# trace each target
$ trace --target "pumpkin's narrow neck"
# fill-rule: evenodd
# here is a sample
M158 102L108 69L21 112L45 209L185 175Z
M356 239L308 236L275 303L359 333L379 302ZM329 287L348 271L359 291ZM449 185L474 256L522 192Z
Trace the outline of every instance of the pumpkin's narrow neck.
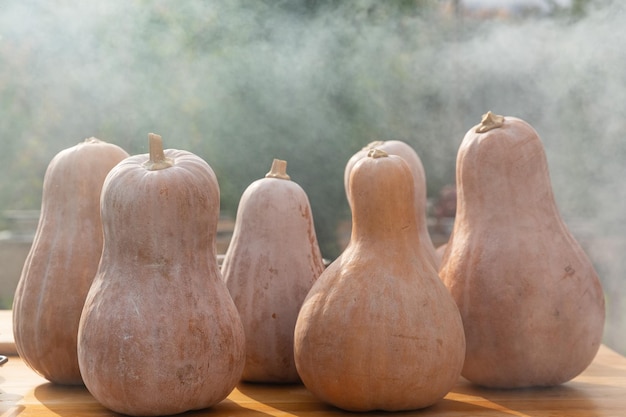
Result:
M149 160L144 163L145 168L152 171L157 170L165 169L173 166L173 160L170 158L168 158L164 155L163 144L161 136L150 132L149 136Z
M265 176L265 178L275 178L287 180L290 180L290 176L286 172L287 162L283 160L274 159L270 170Z
M351 174L350 191L349 197L351 202L352 212L352 230L351 241L386 245L389 239L413 242L408 247L414 247L415 242L419 243L419 235L416 221L413 179L411 172L407 164L398 156L392 156L380 149L374 148L369 151L367 157L361 160L355 167Z
M476 128L476 133L484 133L488 131L502 126L504 122L504 117L500 115L496 115L489 111L483 115L481 122Z

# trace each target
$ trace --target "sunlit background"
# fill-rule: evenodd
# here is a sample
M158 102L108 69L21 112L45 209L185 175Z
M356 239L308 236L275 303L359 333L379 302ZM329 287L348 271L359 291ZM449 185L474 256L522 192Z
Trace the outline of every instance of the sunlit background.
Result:
M454 183L456 151L464 134L487 110L524 119L535 127L545 144L556 198L562 215L596 265L607 294L607 324L604 343L626 354L626 341L619 338L626 328L622 282L626 268L623 254L626 249L626 7L623 2L605 0L429 1L407 0L374 1L304 0L153 1L143 0L74 1L66 0L4 0L0 5L0 207L1 307L8 308L33 232L22 219L35 219L41 202L41 186L46 166L56 153L91 136L117 144L132 154L146 153L148 132L162 134L166 148L186 149L203 157L214 169L220 181L222 218L233 220L241 193L251 182L265 175L273 158L287 159L289 175L308 193L324 257L334 259L342 250L341 228L351 219L343 187L343 169L351 155L372 140L400 139L412 145L422 158L427 177L428 195L434 205L443 187Z

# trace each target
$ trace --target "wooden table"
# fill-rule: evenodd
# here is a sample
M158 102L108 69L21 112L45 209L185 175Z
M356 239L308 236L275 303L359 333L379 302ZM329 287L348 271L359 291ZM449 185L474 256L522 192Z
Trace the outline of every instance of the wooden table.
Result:
M489 390L476 387L462 379L446 397L431 407L419 411L398 413L365 413L365 415L404 416L505 416L559 417L626 416L626 358L602 345L595 360L585 372L573 380L563 385L547 389L505 390ZM28 368L17 356L11 356L6 364L0 368L0 415L4 417L51 416L113 416L118 415L102 407L84 387L64 387L51 384ZM251 416L255 417L274 416L324 416L350 414L319 402L301 385L275 386L242 383L222 402L210 409L186 413L185 416Z

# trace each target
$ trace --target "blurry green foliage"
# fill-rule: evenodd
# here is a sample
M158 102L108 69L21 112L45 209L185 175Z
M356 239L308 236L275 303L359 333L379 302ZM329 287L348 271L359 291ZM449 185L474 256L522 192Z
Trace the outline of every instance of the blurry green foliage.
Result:
M496 28L442 12L442 1L247 0L174 2L162 0L124 0L74 2L63 0L11 0L4 2L0 16L0 162L0 210L39 208L43 175L48 162L59 151L92 136L118 144L132 154L147 152L147 133L161 133L166 147L190 150L206 159L217 173L222 192L221 211L234 217L241 192L253 181L266 175L273 158L287 159L289 175L308 192L323 253L331 259L338 254L335 232L337 222L350 217L343 189L343 169L351 155L372 140L401 139L412 145L422 158L427 175L429 196L434 197L443 185L454 182L456 150L463 135L488 110L524 117L548 133L573 131L572 120L586 127L591 116L581 116L597 97L586 95L582 106L541 112L538 101L550 97L546 86L562 90L564 99L575 94L576 80L565 86L559 71L572 69L568 60L547 65L544 40L527 39L532 58L516 57L507 46L520 36L505 22L495 22L500 38L486 42ZM585 176L594 169L560 163L574 176ZM584 17L587 2L575 1L570 13ZM574 193L565 188L561 195L567 198ZM570 72L585 77L584 68ZM554 24L567 31L567 22ZM555 124L555 114L564 121ZM573 28L569 35L580 36ZM579 211L589 214L589 206Z
M175 2L140 0L76 6L70 2L29 0L12 6L17 17L0 34L0 67L1 132L4 149L1 157L5 180L0 183L1 209L38 208L44 171L53 154L92 135L118 144L131 153L146 153L147 132L155 131L163 135L166 146L187 149L206 158L218 175L222 190L222 210L234 217L239 197L247 185L267 172L274 157L288 160L291 177L308 192L314 211L319 240L331 257L337 254L334 232L336 222L349 216L342 186L343 166L352 153L376 137L378 121L370 118L356 91L371 75L360 74L346 51L359 47L359 34L372 26L386 26L391 19L401 19L427 7L411 1L372 2L296 1ZM346 27L331 27L344 19L350 22Z

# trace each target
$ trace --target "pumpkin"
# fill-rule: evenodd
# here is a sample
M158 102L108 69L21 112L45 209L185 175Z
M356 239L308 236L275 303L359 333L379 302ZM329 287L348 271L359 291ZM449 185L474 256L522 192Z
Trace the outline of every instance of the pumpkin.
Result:
M457 381L462 367L465 346L464 335L460 314L454 301L420 246L414 244L419 238L413 195L415 188L410 168L401 157L374 149L355 164L350 174L349 187L352 215L352 232L349 244L341 255L326 268L311 289L302 306L296 322L294 346L296 366L305 386L320 400L349 411L366 411L375 410L396 411L422 408L433 404L446 395Z
M293 336L296 319L302 303L312 285L325 267L317 241L311 209L305 191L286 174L286 161L275 159L270 170L264 178L254 181L241 195L232 238L222 265L223 276L243 322L246 338L246 362L242 377L245 381L276 383L291 383L300 381L293 358Z
M161 136L150 134L150 154L132 156L119 163L107 176L102 191L101 208L104 236L102 258L81 315L78 337L78 359L86 387L98 401L111 410L130 415L169 415L212 406L226 397L240 379L245 357L245 343L242 323L218 269L216 253L216 239L220 192L216 176L211 168L203 159L188 151L172 149L163 150Z
M103 241L99 208L100 192L106 176L113 167L128 155L122 148L92 137L78 144L57 153L50 162L44 175L40 216L33 242L24 264L13 301L13 331L17 351L26 364L49 381L60 384L79 385L83 383L79 368L76 349L78 326L84 301L96 272L101 254Z
M439 268L441 257L437 254L428 230L427 213L427 201L426 178L424 169L420 158L416 151L408 144L399 140L388 140L386 141L375 141L370 143L352 156L348 161L344 170L344 187L347 195L349 196L349 181L350 173L357 161L367 156L368 152L372 149L376 148L390 154L400 156L408 163L413 175L415 190L413 194L415 202L415 213L416 219L419 229L419 244L422 248L423 253L429 260L436 270Z
M451 237L445 251L440 275L458 304L464 323L467 345L463 376L477 384L490 387L507 388L556 385L568 381L583 371L593 359L601 343L605 314L603 290L592 264L561 218L553 194L545 151L537 132L526 122L518 118L497 116L490 112L483 116L482 122L467 132L458 151L456 173L458 192L457 213Z

